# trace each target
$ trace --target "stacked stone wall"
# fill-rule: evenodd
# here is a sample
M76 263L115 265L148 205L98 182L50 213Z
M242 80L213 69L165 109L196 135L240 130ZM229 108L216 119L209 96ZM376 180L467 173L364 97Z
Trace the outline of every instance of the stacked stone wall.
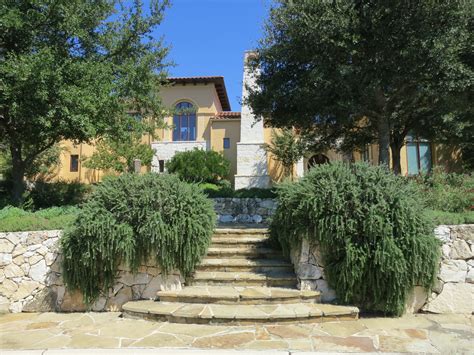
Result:
M219 223L250 223L252 224L257 223L268 224L276 210L277 206L276 200L269 198L265 199L255 198L214 198L215 207L214 208L216 212Z
M407 312L414 312L422 311L434 313L464 313L471 314L474 310L474 225L440 225L435 230L435 235L442 243L442 256L436 284L429 296L422 287L416 287L408 299L407 306ZM335 292L329 287L324 274L324 267L317 244L312 244L305 239L299 246L291 250L291 259L294 265L300 289L317 290L322 291L322 300L326 302L334 301L336 297Z
M66 291L61 274L61 255L59 251L59 240L62 232L58 230L45 231L0 233L0 312L45 311L82 311L86 309L80 293ZM156 263L152 261L140 266L137 274L133 274L126 266L120 266L117 281L112 289L106 295L102 295L92 306L93 311L109 311L120 310L122 305L130 300L143 299L154 299L158 290L180 289L184 281L178 272L172 273L165 277Z

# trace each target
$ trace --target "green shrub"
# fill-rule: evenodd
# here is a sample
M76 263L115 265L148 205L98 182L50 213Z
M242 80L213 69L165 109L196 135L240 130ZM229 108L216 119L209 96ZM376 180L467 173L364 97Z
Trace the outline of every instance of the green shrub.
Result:
M222 184L202 183L204 184L199 184L200 189L202 190L204 194L210 198L227 197L233 197L234 193L234 191L230 185L230 183L228 184Z
M271 236L280 241L284 250L306 238L319 244L328 282L335 290L340 302L355 304L367 310L399 315L403 312L407 294L417 284L429 289L435 280L440 254L440 246L428 221L423 215L416 186L405 179L394 175L384 168L360 164L349 165L336 163L316 166L297 183L283 183L277 189L279 205L271 225Z
M234 197L241 198L275 198L276 194L274 189L256 188L251 188L247 189L240 189L235 191L234 193Z
M467 210L474 206L474 177L466 174L446 173L438 167L430 174L419 177L416 180L422 190L426 205L431 209L447 212L462 212Z
M78 289L83 293L85 301L89 303L96 299L100 292L105 292L113 286L119 264L123 263L135 271L143 263L153 257L165 273L178 268L185 276L189 275L205 254L209 245L215 224L216 217L212 203L199 189L197 185L185 183L173 175L161 175L150 173L145 175L125 174L116 178L105 180L95 188L89 199L84 203L76 221L71 228L66 231L61 241L63 256L63 275L67 286L71 289Z
M28 231L39 230L46 230L63 229L72 223L77 215L78 209L74 207L58 207L41 210L34 212L27 211L14 207L8 206L0 210L0 231L3 232Z
M228 182L224 180L226 183L213 184L209 183L199 184L202 191L210 198L270 198L275 198L276 194L274 189L256 188L233 190Z
M199 182L216 183L229 175L230 169L230 162L219 153L211 150L207 151L196 148L195 149L188 151L176 153L171 160L167 162L166 166L169 173L177 174L182 179L189 182Z
M66 182L64 181L54 182L36 181L29 195L32 200L34 209L41 209L56 206L66 206L77 205L83 202L91 191L93 186L77 182Z

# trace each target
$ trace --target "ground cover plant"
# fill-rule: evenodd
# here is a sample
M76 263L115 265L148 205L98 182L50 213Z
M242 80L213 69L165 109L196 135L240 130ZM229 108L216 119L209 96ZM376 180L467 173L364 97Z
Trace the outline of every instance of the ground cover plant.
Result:
M48 208L34 212L25 210L11 206L7 206L0 210L0 232L32 231L37 230L51 230L62 229L71 224L72 224L78 213L78 208L70 206Z
M432 173L416 177L415 180L419 186L426 205L425 213L432 221L434 225L445 224L451 224L474 223L474 176L467 174L445 173L440 166L434 169Z
M82 207L74 224L66 230L61 241L63 257L63 275L68 288L81 290L85 300L89 304L109 288L113 286L119 264L124 263L135 272L140 264L154 258L164 273L177 269L185 276L189 275L205 254L209 245L215 224L216 217L212 203L200 190L197 185L184 182L174 175L149 173L143 175L125 174L115 178L108 178L96 187L88 200Z
M209 198L272 198L276 197L275 189L263 188L254 188L242 189L234 190L228 181L224 180L224 181L217 184L206 183L198 185Z
M305 238L319 244L329 285L335 289L339 302L359 305L362 309L396 315L403 314L406 297L416 284L429 289L435 280L440 254L439 241L434 237L432 227L422 211L423 206L419 202L417 185L403 178L396 176L383 167L375 167L360 163L351 165L336 163L317 166L296 183L285 182L277 187L279 205L271 225L271 235L279 241L285 250Z

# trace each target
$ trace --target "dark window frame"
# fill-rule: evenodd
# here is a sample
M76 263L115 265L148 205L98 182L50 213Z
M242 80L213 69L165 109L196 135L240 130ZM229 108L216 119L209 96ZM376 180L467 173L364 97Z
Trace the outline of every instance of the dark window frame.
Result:
M173 123L172 140L177 142L182 141L197 141L197 117L195 107L191 102L187 101L182 101L176 104L175 109L178 111L173 114ZM178 109L187 109L194 110L194 112L184 112L179 113ZM186 137L183 138L181 131L183 127L186 127ZM184 121L186 123L183 125Z
M230 149L230 138L228 137L224 137L223 140L223 149ZM226 143L227 141L227 145Z
M70 157L70 172L78 172L79 170L79 155L77 154L71 154Z

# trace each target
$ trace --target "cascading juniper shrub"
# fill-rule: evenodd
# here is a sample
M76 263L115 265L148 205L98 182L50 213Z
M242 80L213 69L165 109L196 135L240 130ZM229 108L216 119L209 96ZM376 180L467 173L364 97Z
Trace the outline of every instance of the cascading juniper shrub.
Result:
M184 182L174 175L159 175L151 173L145 175L125 174L117 178L110 178L98 185L87 202L83 206L73 226L65 231L61 244L63 256L63 277L68 288L81 290L86 303L90 304L103 292L113 286L117 273L118 266L122 263L127 264L135 273L141 264L153 257L165 273L175 269L180 270L185 277L191 273L207 251L215 225L216 218L212 203L200 190L197 185Z
M405 179L394 175L384 167L376 167L365 164L352 164L335 163L321 165L314 168L303 178L295 183L283 183L277 189L278 207L271 226L271 235L278 240L287 253L292 246L299 244L303 238L313 241L319 245L325 268L325 274L329 284L335 290L340 302L359 305L362 309L396 315L402 314L408 293L417 285L430 289L435 281L440 255L440 246L422 210L416 186Z

